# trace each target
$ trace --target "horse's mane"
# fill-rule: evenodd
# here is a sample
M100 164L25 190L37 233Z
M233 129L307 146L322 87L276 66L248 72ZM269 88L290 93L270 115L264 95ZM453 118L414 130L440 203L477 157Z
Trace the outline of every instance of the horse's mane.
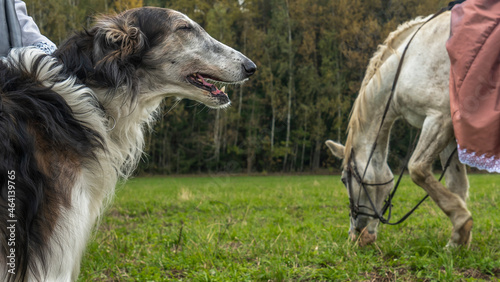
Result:
M377 50L369 62L358 96L355 101L351 111L348 126L348 135L345 146L345 152L344 165L349 160L353 143L353 132L358 132L359 130L363 130L363 126L368 118L366 114L369 104L367 101L367 89L372 79L376 78L377 85L380 85L380 69L387 59L393 54L399 56L396 50L401 44L405 42L407 38L413 34L413 30L425 22L428 18L417 17L417 18L399 25L397 29L389 34L384 43L378 46Z

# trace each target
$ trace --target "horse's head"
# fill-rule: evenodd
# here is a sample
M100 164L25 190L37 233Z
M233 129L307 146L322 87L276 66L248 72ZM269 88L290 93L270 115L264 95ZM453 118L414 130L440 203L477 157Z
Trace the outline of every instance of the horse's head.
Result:
M344 146L330 140L325 142L334 156L344 160L343 165L342 180L348 192L349 197L350 217L350 225L349 236L353 241L359 239L360 247L374 242L377 237L377 228L380 222L380 218L386 210L385 203L393 186L393 175L385 159L385 156L376 150L370 160L371 150L371 146L365 143L361 144L348 144Z

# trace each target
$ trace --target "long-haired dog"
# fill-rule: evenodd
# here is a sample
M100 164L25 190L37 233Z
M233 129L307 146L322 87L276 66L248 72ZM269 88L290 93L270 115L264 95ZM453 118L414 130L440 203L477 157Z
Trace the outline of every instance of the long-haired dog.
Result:
M117 181L130 175L139 161L143 146L143 128L150 124L162 100L169 96L192 99L214 108L227 107L230 102L226 94L208 81L218 81L235 84L246 79L256 71L255 64L239 52L213 39L197 24L181 13L171 10L147 7L127 11L116 16L99 18L93 28L73 35L51 56L30 48L13 50L8 57L0 60L0 236L0 281L64 281L75 280L79 274L80 262L87 242L107 200L113 195Z

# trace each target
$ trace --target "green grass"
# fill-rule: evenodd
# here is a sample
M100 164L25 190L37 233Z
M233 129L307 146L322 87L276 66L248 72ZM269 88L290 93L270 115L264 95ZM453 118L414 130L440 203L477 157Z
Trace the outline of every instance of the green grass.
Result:
M443 250L451 232L451 223L434 203L428 200L401 226L380 226L377 244L361 248L347 240L349 223L347 194L337 176L192 177L136 178L118 190L115 200L104 216L83 260L79 281L286 281L351 280L450 281L500 278L500 177L496 175L470 175L471 186L469 206L474 218L473 240L470 249ZM411 183L406 176L395 200L394 218L398 218L414 205L425 193Z

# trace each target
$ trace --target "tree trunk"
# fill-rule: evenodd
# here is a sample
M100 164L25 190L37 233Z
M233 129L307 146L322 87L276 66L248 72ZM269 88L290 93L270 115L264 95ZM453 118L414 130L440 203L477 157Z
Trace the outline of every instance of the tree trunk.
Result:
M293 157L291 171L296 171L297 169L297 157L299 148L299 144L295 143L293 153Z
M165 136L163 137L162 144L162 153L161 151L162 158L161 162L158 164L161 164L161 167L158 168L158 172L159 171L162 173L164 173L166 167L168 151L167 147L168 145L167 135L165 131Z
M270 144L270 150L271 154L270 158L272 158L272 154L274 150L274 140L275 132L276 112L276 105L274 90L274 78L272 68L272 63L270 59L269 52L269 51L266 47L266 54L267 60L269 64L270 74L270 86L269 93L271 101L272 115L271 129Z
M242 107L243 86L244 85L240 85L238 86L239 90L239 96L238 111L236 129L236 133L234 145L235 147L238 145L238 141L240 124Z
M255 130L254 112L255 114L255 94L252 94L252 107L250 119L248 128L247 145L247 174L251 173L253 166L255 158L255 150L256 136L252 135Z
M176 174L179 174L180 172L180 149L178 148L176 156L176 161L177 163L176 168Z
M241 118L243 94L243 84L239 84L239 95L238 112L236 130L236 135L234 145L236 147L238 143L239 131L240 122ZM244 22L243 33L243 53L246 54L247 31L247 21Z
M220 109L217 109L216 112L216 116L214 124L214 158L216 162L217 168L220 158L220 132L219 134L220 128Z
M314 171L318 169L319 168L320 160L320 156L322 143L320 140L316 140L314 153L313 160L312 170Z
M305 115L304 134L302 142L302 146L301 161L300 172L304 171L304 160L305 156L306 138L307 126L307 114Z
M223 112L223 116L221 121L223 125L222 124L221 136L220 138L222 143L221 146L221 150L223 153L224 155L224 152L227 152L228 136L228 115Z
M272 101L272 117L271 134L271 154L273 153L274 149L274 143L275 129L276 113L276 109L274 103Z
M317 170L319 168L320 162L321 151L321 147L323 143L323 139L322 141L319 137L316 137L316 141L314 154L312 168L313 170ZM321 120L321 111L318 111L317 122L320 122Z
M288 155L288 151L290 139L291 121L292 94L293 82L293 61L292 42L292 37L290 20L289 9L289 5L288 0L285 0L286 8L287 25L288 33L289 57L289 71L288 92L287 115L287 127L285 147L285 155L283 165L283 171L285 171L287 163Z
M337 126L337 141L340 142L342 141L341 131L342 127L342 96L341 85L337 85L337 90ZM337 56L336 65L337 65L336 70L337 68L336 77L336 83L341 84L340 75L340 65L339 61L341 60L342 56L340 55L340 51L337 52Z

